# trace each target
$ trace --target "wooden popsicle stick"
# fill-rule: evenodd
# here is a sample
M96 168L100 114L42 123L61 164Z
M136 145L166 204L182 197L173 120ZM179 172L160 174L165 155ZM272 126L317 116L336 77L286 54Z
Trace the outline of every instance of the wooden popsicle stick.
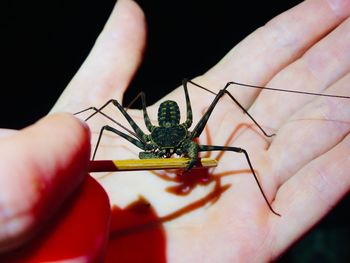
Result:
M124 171L150 170L178 169L185 169L187 166L190 160L189 158L164 158L162 159L141 159L119 160L96 160L90 161L89 166L89 172L101 172ZM199 158L197 164L192 169L201 168L208 168L217 166L217 162L215 159L205 158Z

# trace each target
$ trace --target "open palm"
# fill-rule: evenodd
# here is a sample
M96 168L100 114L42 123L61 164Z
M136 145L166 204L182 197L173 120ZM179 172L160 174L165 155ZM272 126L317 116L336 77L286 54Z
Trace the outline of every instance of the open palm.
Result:
M229 145L243 148L247 151L264 190L273 207L282 217L275 216L268 208L249 171L222 178L222 185L232 185L213 206L208 205L166 223L168 261L195 262L245 262L267 261L275 259L315 224L349 191L350 109L349 100L292 94L232 86L228 89L266 131L277 134L272 138L266 138L228 97L222 98L209 121L206 130L199 139L202 144ZM213 68L193 81L215 92L219 91L229 81L238 81L251 84L278 88L335 94L349 95L350 67L350 5L348 1L337 1L338 5L322 0L304 2L279 16L254 32L234 48ZM90 106L100 106L112 97L120 101L140 62L145 40L145 27L143 14L133 1L120 0L87 60L60 98L52 111L65 111L76 112ZM190 194L181 197L168 193L163 190L174 184L160 179L149 172L96 175L109 194L112 203L122 207L134 201L141 195L150 202L160 216L164 216L206 195L211 191L213 183L205 187L197 186ZM111 133L105 133L95 159L124 159L137 158L138 149L125 140ZM225 152L213 174L238 171L248 169L247 159L240 153ZM214 98L212 94L189 85L195 125ZM94 142L102 126L109 122L102 116L97 116L89 120ZM185 99L182 87L163 98L177 101L185 116ZM146 133L141 111L129 110L130 114ZM126 123L117 109L111 106L104 111L118 121ZM159 103L147 108L155 126Z

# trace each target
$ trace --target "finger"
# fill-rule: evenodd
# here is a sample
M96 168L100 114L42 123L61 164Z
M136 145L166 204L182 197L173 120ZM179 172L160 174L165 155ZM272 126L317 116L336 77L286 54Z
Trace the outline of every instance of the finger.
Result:
M227 81L234 81L263 86L278 72L287 65L295 60L311 46L345 19L350 13L350 2L346 0L334 1L336 0L308 0L283 13L270 21L264 26L258 29L236 46L215 66L205 74L205 78L211 87L218 89L222 88ZM234 89L240 102L247 107L252 102L258 91L239 87L232 87L230 90Z
M0 130L0 138L9 136L16 133L17 131L17 130L2 128Z
M1 169L0 182L1 187L0 196L0 252L16 246L28 240L53 213L81 182L86 173L90 153L89 132L85 125L69 115L63 114L54 114L23 130L9 137L0 138L0 165Z
M130 0L119 0L116 5L112 13L89 55L75 76L65 90L54 107L53 111L76 111L82 109L74 107L74 105L84 105L88 106L101 104L111 98L115 98L121 101L123 94L141 62L143 50L145 45L146 29L143 12L135 2Z
M280 188L275 201L276 206L279 207L283 218L271 221L272 227L275 231L274 248L276 256L286 249L306 232L314 225L328 212L334 207L337 202L349 192L350 188L350 179L349 175L350 165L350 137L349 134L336 147L320 157L316 159L295 176L289 180Z
M345 99L339 99L320 97L316 100L314 100L292 117L287 124L282 127L273 141L268 150L272 164L273 169L279 184L283 183L305 165L314 159L328 151L338 144L350 130L350 101ZM336 94L343 94L349 91L348 84L350 81L350 73L330 87L327 91Z
M343 76L350 71L350 19L347 19L337 28L314 46L299 59L279 73L267 86L278 87L285 89L299 90L313 92L320 92L324 90ZM316 97L297 94L263 91L259 96L249 111L263 123L274 129L278 129L292 114L308 102ZM347 93L342 94L347 96Z

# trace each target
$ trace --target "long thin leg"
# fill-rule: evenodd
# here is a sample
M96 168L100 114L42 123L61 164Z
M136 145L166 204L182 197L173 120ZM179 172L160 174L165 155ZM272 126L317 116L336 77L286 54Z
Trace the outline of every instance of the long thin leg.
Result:
M75 114L77 114L86 111L90 109L92 109L96 111L84 120L86 121L88 120L92 117L98 113L102 113L101 111L107 106L112 103L115 107L116 106L123 115L127 120L135 132L136 137L141 141L145 143L146 143L147 139L147 136L134 121L131 117L117 100L113 99L107 101L104 105L97 109L98 108L91 107L81 111ZM108 115L104 114L102 115L106 116ZM109 119L113 119L111 118L109 117ZM115 123L117 122L113 120ZM124 128L126 127L121 126Z
M219 100L225 93L226 88L230 85L229 84L228 82L224 88L225 89L220 90L209 107L205 113L199 121L193 130L190 138L193 139L200 136L212 112ZM197 86L200 86L191 81L188 81L191 83Z
M81 113L85 112L89 110L93 110L95 114L98 113L102 115L114 123L128 132L133 135L137 138L137 134L126 127L109 116L95 107L90 107L88 108L87 108L78 112L74 113L74 115L77 115ZM89 116L88 118L90 118ZM86 119L85 120L86 122Z
M209 118L214 108L218 102L221 97L225 94L227 94L239 107L257 126L263 133L266 137L271 137L275 135L276 134L268 134L245 108L235 99L231 93L226 90L230 85L235 84L237 83L233 82L228 82L223 89L219 91L219 92L214 99L212 103L209 107L207 111L200 120L192 132L193 134L192 138L198 137L201 133ZM215 93L204 87L197 84L197 83L193 82L189 79L188 82L211 93L215 95Z
M256 175L248 154L244 149L236 147L224 146L219 146L203 145L199 145L199 151L231 151L239 153L243 153L245 156L251 171L258 186L262 195L266 202L270 210L275 214L279 216L281 216L280 214L275 211L274 210L271 206L268 200Z
M141 97L144 116L144 120L147 128L151 133L152 128L154 127L151 122L146 108L146 101L144 92L140 92L127 106L125 109L126 112L130 109L133 104ZM115 123L117 125L136 137L138 136L132 131L103 112L95 107L92 106L75 113L73 115L77 115L90 110L94 111L94 114L86 119L84 120L90 119L93 115L98 113L104 116L108 119Z
M154 128L156 126L152 125L152 124L149 117L146 106L146 97L144 92L140 92L129 104L126 108L126 111L130 108L132 104L136 102L139 97L141 97L142 105L143 115L144 119L147 129L151 132Z
M97 142L93 153L92 160L94 160L96 153L102 137L102 135L105 130L110 131L124 138L136 146L143 150L147 149L146 148L145 144L142 142L120 131L110 126L106 125L101 128Z
M185 125L187 129L191 127L193 121L193 117L191 105L189 96L188 91L187 84L188 80L186 79L184 79L182 83L184 88L185 96L186 100L187 114L187 118L184 124L183 122L183 125Z
M264 87L260 86L247 84L236 82L230 82L233 84L245 87L253 88L258 89L270 90L274 91L283 92L294 93L306 95L317 96L330 97L344 99L350 99L350 96L340 95L331 94L319 93L309 92L294 90L279 89L277 88Z

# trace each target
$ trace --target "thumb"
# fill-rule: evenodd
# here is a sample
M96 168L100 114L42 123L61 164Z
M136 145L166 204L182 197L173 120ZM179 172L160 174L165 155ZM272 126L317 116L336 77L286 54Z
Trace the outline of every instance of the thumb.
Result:
M89 132L87 127L72 116L67 114L53 114L18 132L8 136L0 138L0 184L1 188L0 195L0 251L4 251L22 244L35 234L42 224L49 219L65 200L81 182L87 172L87 168L90 151Z

